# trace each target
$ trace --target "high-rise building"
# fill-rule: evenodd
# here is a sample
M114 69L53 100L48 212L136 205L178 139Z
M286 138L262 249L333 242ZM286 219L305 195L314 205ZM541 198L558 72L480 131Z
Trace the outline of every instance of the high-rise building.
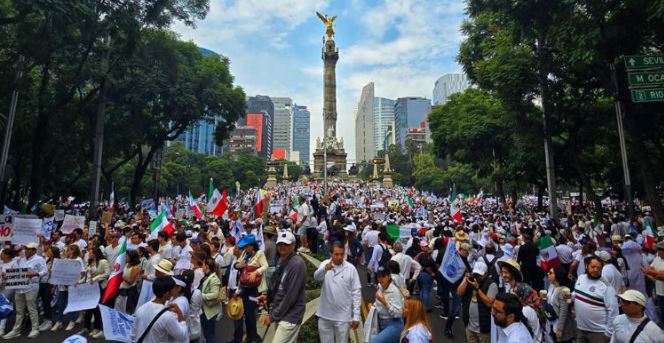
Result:
M355 138L356 162L370 161L375 157L376 153L374 142L373 121L374 83L372 81L363 87L360 99L357 105L355 120Z
M393 142L396 142L395 138L395 118L394 111L395 101L390 99L379 97L373 97L373 128L374 148L376 152L383 150ZM392 136L388 138L388 134Z
M286 150L286 160L292 150L292 136L293 114L293 102L291 98L287 97L271 97L274 106L273 144L273 150L279 148Z
M310 160L310 112L307 107L295 104L293 107L293 125L292 148L293 153L297 151L299 154L299 158L296 162L302 165L307 165ZM292 162L295 159L291 158Z
M249 126L238 126L231 131L227 145L229 152L236 152L242 150L248 150L255 153L256 152L257 142L258 137L256 128Z
M266 120L263 125L263 129L261 141L262 147L258 154L267 158L271 158L273 143L274 119L274 104L269 96L261 95L247 97L247 106L246 113L255 114L262 113L264 117L263 120ZM241 118L238 122L239 125L247 125L246 118Z
M436 81L433 91L433 105L441 105L446 103L450 95L461 92L470 87L470 83L465 74L445 74Z
M425 120L426 116L431 110L431 101L428 99L420 97L404 97L397 99L394 107L395 123L395 136L396 134L398 144L403 148L405 148L406 135L409 128L415 128L419 127L420 123Z
M223 151L222 147L215 144L215 132L217 124L223 120L223 116L215 116L213 117L203 118L194 123L175 139L175 141L181 141L184 145L185 149L194 152L207 155L220 155Z
M248 113L244 119L246 123L246 126L250 126L255 128L257 132L256 150L259 156L270 158L272 149L272 140L271 136L272 132L272 127L271 118L267 112L264 111L260 113Z

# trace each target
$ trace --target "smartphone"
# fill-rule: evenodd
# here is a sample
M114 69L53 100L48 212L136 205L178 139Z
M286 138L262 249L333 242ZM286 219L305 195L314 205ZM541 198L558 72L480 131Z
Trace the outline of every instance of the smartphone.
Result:
M469 276L468 279L470 282L475 282L475 278L473 276Z

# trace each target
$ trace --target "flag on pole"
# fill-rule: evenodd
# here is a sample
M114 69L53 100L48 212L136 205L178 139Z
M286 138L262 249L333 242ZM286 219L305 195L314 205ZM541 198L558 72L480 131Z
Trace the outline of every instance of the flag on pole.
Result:
M454 283L458 281L464 274L466 270L465 264L460 256L457 251L455 241L449 239L446 249L441 266L440 266L439 270L441 273L449 282Z
M231 235L236 238L236 242L240 242L239 241L241 237L241 233L244 232L244 229L240 219L237 219L233 228L232 227Z
M209 183L209 187L207 197L208 203L213 196L216 189L215 190L213 182L213 178L210 178Z
M561 265L561 262L558 256L553 240L550 235L546 235L541 237L538 243L538 245L540 252L541 262L541 266L543 270L547 271L552 267Z
M191 192L189 192L188 198L189 204L191 208L192 211L198 220L202 218L202 214L199 207L198 207L197 203L193 198Z
M175 230L172 224L168 221L166 211L162 211L155 219L150 225L150 239L156 239L159 231L165 231L170 237L174 232Z
M645 231L644 229L645 235L646 240L643 246L647 249L651 250L655 248L655 245L657 241L658 235L657 230L654 230L653 227L652 220L648 217L647 216L644 220Z
M394 224L387 224L386 229L387 233L392 239L397 240L401 238L408 238L412 236L412 229L409 227L405 226L401 226Z
M452 192L450 196L450 215L454 221L458 223L462 221L461 208L461 202L456 193L456 191L455 187L453 187Z
M112 184L112 187L109 200L109 212L114 213L115 209L115 203L114 188Z
M113 265L111 274L109 277L107 286L105 290L102 298L101 303L106 303L108 300L117 296L119 288L123 280L123 274L126 258L126 250L127 240L126 236L123 236L118 255L115 260Z
M212 196L209 198L210 200L207 205L207 212L212 214L216 216L223 216L228 208L228 204L227 193L225 190L221 195L217 189L215 189Z
M262 216L260 215L262 215L265 204L265 199L263 195L263 192L259 187L256 192L256 201L255 208L256 210L255 215L257 218Z

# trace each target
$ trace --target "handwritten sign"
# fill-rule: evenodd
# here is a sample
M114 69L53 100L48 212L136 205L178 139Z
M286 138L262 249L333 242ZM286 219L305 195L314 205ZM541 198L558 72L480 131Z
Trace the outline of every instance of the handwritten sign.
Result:
M24 289L30 287L30 279L27 275L29 268L15 268L11 269L6 269L5 276L4 280L5 284L5 289Z
M112 213L108 211L104 211L106 212L103 212L101 220L102 224L106 225L110 225L112 220Z
M95 235L97 231L97 222L95 221L90 221L89 224L88 237L91 237Z
M12 227L12 223L8 222L7 222L0 224L0 242L9 241L12 239L12 233L13 235Z
M80 228L81 230L84 226L85 222L85 217L83 216L65 215L63 223L61 227L61 231L65 234L69 234L70 233L75 229Z
M49 283L53 285L74 285L80 280L82 267L80 262L78 260L62 259L54 259L53 262L51 272L51 277Z
M104 338L107 340L119 341L129 343L131 342L131 331L134 320L134 317L100 304L99 307L103 324Z
M13 233L12 239L12 243L17 244L26 244L39 241L37 235L42 233L42 220L38 218L26 217L14 217L12 225Z
M68 303L63 313L67 313L80 311L94 308L98 305L100 298L100 290L98 282L86 283L77 285L69 288L68 291Z

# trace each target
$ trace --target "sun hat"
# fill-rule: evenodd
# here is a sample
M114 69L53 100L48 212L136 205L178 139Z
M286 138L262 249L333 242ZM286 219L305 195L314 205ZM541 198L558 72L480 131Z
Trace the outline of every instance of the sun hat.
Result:
M237 245L241 249L251 244L252 244L256 243L256 239L254 235L252 234L248 234L241 238Z
M498 264L501 269L504 267L511 271L513 275L517 276L515 277L516 281L520 282L523 280L523 276L520 270L520 266L516 260L514 259L509 259L506 261L498 261Z
M275 227L271 225L270 225L263 227L263 231L264 233L275 234L277 233Z
M244 313L243 303L241 297L232 297L228 302L227 307L226 305L227 311L227 315L230 319L235 320L239 320L243 317Z
M169 276L173 276L174 275L173 270L173 264L169 261L166 259L161 259L158 263L158 264L153 265L154 269L162 273Z
M644 307L646 307L646 299L645 297L640 291L632 289L629 289L622 293L623 294L618 295L618 299L619 298L626 301L638 303L640 305Z
M467 241L469 238L468 234L465 231L461 230L457 230L454 234L455 239L458 241Z

